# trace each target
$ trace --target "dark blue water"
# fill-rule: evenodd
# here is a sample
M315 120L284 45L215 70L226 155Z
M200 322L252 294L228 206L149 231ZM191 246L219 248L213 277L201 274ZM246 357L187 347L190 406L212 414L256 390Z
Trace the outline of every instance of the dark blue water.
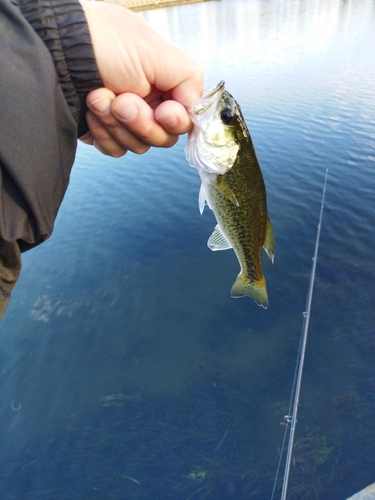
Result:
M262 310L250 299L233 300L228 295L239 268L233 251L212 253L205 244L216 222L208 209L200 216L197 203L199 184L197 173L184 160L184 138L171 150L154 150L141 157L130 154L119 160L108 159L89 147L80 145L70 185L50 241L24 255L22 275L1 325L0 342L1 395L0 432L0 495L2 499L137 499L141 500L242 499L268 500L271 494L284 428L280 423L287 413L312 262L325 169L330 169L288 499L342 500L374 481L375 451L374 415L375 411L375 259L375 3L371 0L221 0L143 13L154 28L202 62L206 70L206 88L213 87L221 78L241 105L255 144L267 186L269 211L276 238L276 264L263 259L270 300L269 310Z

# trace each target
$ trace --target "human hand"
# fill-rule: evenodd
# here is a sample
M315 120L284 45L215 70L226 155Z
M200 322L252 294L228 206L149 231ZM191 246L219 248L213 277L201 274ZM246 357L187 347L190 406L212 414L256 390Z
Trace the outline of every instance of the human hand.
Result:
M89 93L87 97L88 112L87 121L90 132L81 138L84 142L93 144L102 152L115 157L122 156L128 150L141 154L147 151L151 146L170 147L177 142L179 135L187 132L192 126L185 107L200 98L203 88L203 72L198 64L178 49L165 41L157 34L138 16L129 10L107 3L81 0L87 19L100 75L106 88L97 89Z
M123 156L129 150L138 154L144 154L151 146L166 147L171 147L177 142L179 135L187 132L192 125L185 108L176 101L170 100L161 102L161 98L156 96L161 93L153 90L151 94L144 99L132 93L123 93L117 97L110 89L102 88L90 92L87 97L87 103L89 110L86 116L89 132L79 139L85 143L92 144L103 153L115 157Z

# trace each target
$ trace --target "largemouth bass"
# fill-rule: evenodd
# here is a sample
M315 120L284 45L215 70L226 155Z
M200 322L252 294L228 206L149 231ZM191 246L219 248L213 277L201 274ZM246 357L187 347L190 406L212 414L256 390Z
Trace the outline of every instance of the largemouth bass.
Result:
M239 106L232 96L225 89L224 82L220 82L217 87L204 93L201 99L188 108L189 115L195 127L189 134L185 149L186 157L192 167L198 170L202 182L199 197L199 207L201 214L206 203L213 211L218 222L208 242L208 247L214 251L233 248L240 264L241 270L231 289L231 297L251 296L261 307L268 308L268 297L266 283L262 269L262 246L273 263L274 259L274 236L267 209L265 184L250 135Z

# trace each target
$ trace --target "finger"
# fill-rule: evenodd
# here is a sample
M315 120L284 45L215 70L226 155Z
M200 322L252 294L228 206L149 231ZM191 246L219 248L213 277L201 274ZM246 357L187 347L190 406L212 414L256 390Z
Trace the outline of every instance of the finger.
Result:
M192 123L186 110L182 105L175 101L165 101L160 104L155 110L154 114L155 118L160 125L169 133L179 135L186 133L191 130L193 124Z
M93 90L89 95L86 100L90 113L89 115L90 119L89 126L92 133L95 137L97 148L112 156L117 156L120 152L128 150L138 154L142 154L146 152L150 146L139 139L121 123L116 119L111 110L111 103L116 97L113 92L104 88ZM93 117L97 118L94 121Z
M184 80L175 87L171 89L171 97L180 103L185 107L189 106L194 102L200 99L203 93L204 75L203 70L199 67L195 61L191 61L191 70L192 72L188 78Z
M100 88L92 91L87 95L86 99L86 103L89 109L97 116L104 117L108 116L111 112L111 103L116 96L112 91L106 88Z
M108 131L106 128L91 111L88 111L86 115L86 120L91 134L93 139L93 145L101 152L106 155L111 156L117 158L122 156L126 154L127 149L116 141Z
M85 144L89 145L93 145L94 140L89 130L87 133L80 137L79 136L79 140Z
M116 97L112 103L112 111L114 115L126 128L130 132L137 138L145 144L158 147L172 147L177 141L179 137L175 134L169 132L161 126L155 118L153 109L141 98L135 94L125 93Z
M184 107L188 107L195 101L200 99L203 91L204 75L203 70L198 63L186 55L175 47L170 47L171 56L161 58L156 55L158 58L155 65L155 78L154 83L155 87L164 91L170 91L171 98L182 104Z

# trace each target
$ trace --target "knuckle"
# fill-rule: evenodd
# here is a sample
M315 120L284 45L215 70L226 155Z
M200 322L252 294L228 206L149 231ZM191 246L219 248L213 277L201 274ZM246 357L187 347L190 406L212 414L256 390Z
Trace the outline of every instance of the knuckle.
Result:
M125 155L126 155L127 151L126 149L122 149L115 152L110 155L111 156L114 158L119 158Z
M99 127L95 132L95 137L97 141L104 143L111 143L113 139L105 128Z
M128 151L113 141L109 139L105 140L101 140L97 137L94 142L94 146L103 154L111 157L118 158L124 156L126 153Z
M144 140L148 141L152 140L152 138L155 132L155 125L151 123L152 124L144 125L143 127L139 134L139 138L140 137Z
M136 154L141 155L147 152L150 148L150 146L145 144L141 145L137 145L132 148L132 151Z
M168 139L163 146L163 147L167 148L171 148L172 147L178 142L179 138L178 134L177 136L172 136L168 138Z

